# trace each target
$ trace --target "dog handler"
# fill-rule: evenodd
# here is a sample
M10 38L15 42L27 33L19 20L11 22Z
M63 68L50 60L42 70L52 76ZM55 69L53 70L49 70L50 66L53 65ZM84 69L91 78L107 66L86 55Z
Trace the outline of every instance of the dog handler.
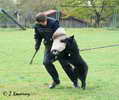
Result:
M38 50L39 50L42 40L44 40L43 42L45 46L45 50L43 64L45 67L48 73L49 73L53 80L52 84L50 85L49 86L50 89L55 88L55 85L56 87L59 83L60 84L59 76L57 71L54 65L53 64L52 59L50 53L51 48L53 40L52 42L52 39L53 33L60 27L59 22L58 20L48 17L43 13L39 13L41 14L37 14L35 18L36 22L35 26L34 24L35 35L34 33L35 43L36 41L35 45L35 49ZM59 61L62 66L62 67L70 79L73 83L73 86L76 88L78 88L78 85L76 76L72 69L72 68L67 62L62 59L59 60Z

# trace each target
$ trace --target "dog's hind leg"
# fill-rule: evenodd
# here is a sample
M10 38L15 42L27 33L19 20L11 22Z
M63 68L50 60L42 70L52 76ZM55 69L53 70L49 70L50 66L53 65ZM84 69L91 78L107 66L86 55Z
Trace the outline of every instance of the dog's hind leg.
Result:
M87 79L88 66L86 64L85 67L83 66L84 67L80 66L79 71L79 79L80 79L82 84L81 88L85 90L86 86L86 77ZM82 68L81 69L81 67L82 67Z
M86 86L86 77L84 76L79 76L80 81L81 79L81 85L82 83L81 88L85 90Z
M78 68L74 68L74 71L78 79L79 78L81 82L81 88L84 89L86 88L86 75L83 73L85 73L82 69Z

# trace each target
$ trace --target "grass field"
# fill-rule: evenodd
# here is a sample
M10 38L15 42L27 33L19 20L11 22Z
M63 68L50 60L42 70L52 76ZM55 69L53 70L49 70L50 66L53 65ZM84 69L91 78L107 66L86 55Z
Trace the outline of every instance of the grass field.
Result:
M28 65L34 52L34 41L33 37L34 33L32 29L28 29L25 31L20 30L16 29L0 29L0 100L119 100L119 47L118 47L99 49L89 51L81 52L81 54L83 57L87 62L89 66L89 71L87 81L87 88L85 91L79 88L79 89L72 88L72 84L66 75L61 67L58 62L55 62L56 67L59 73L61 83L57 88L53 89L52 90L48 89L48 86L52 81L50 77L42 64L43 56L44 46L42 45L32 65ZM108 45L117 44L119 43L119 31L102 29L94 29L90 28L92 29L66 29L66 30L69 35L74 34L80 48L79 49L96 47ZM25 95L15 95L15 93L29 93L30 95L31 96Z

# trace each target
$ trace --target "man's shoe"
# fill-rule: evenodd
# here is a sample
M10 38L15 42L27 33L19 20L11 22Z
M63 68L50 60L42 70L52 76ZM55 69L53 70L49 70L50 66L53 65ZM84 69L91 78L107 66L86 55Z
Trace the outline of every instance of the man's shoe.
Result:
M75 88L79 88L78 82L74 83L73 84L74 89Z
M56 82L54 82L50 85L49 86L50 89L52 89L56 87L56 86L60 84L60 81Z

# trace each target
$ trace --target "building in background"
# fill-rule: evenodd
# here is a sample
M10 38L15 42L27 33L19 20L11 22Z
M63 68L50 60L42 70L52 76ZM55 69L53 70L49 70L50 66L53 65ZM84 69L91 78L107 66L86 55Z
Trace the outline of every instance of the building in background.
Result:
M82 27L86 27L90 24L85 21L84 20L73 17L74 16L65 17L63 17L67 15L62 12L58 12L57 10L49 10L44 12L43 13L48 16L56 19L59 20L62 27L71 27L75 28Z

